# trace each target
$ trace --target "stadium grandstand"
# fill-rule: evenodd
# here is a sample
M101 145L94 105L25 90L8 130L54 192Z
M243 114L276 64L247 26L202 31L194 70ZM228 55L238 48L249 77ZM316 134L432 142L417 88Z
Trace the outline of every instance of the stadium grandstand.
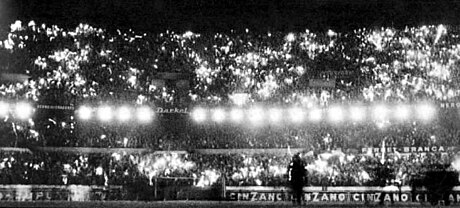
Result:
M290 197L288 166L293 155L299 154L308 172L302 202L319 206L364 206L381 203L394 203L417 207L427 203L447 205L460 203L460 72L460 27L448 23L395 26L359 27L351 29L299 30L294 26L287 31L240 28L224 31L161 30L162 32L106 27L97 24L81 23L72 26L28 19L11 21L0 44L0 201L46 201L42 206L55 206L54 200L72 205L94 201L124 201L112 206L124 206L131 201L196 200L190 206L238 206L240 202L248 206L282 206L290 207ZM178 201L158 206L173 207L188 206L186 202ZM142 202L132 202L135 207L151 206ZM252 1L254 5L271 6Z

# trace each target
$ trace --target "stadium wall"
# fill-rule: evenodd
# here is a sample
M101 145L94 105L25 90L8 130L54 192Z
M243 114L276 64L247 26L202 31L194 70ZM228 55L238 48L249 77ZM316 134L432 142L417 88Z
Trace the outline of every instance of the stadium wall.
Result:
M134 200L127 196L126 192L122 186L109 186L111 187L95 186L71 185L67 186L51 185L0 185L0 201L105 201ZM386 192L391 194L385 196L385 201L390 201L391 197L397 202L402 203L412 201L412 193L410 187L404 186L400 188L394 187L358 187L304 187L304 200L310 202L324 203L351 202L379 202L379 198L381 194ZM231 186L224 189L225 200L232 201L288 201L292 199L289 188L283 187L267 187L257 186L237 187ZM200 190L204 193L208 193L211 189L195 189L191 188L189 194L182 193L182 197L165 199L170 200L178 199L183 200L187 199L196 200L208 200L205 194L197 194ZM415 201L420 202L427 202L429 197L426 190L422 189L415 192ZM452 192L449 196L450 201L457 204L460 202L460 186L454 188ZM193 196L190 198L184 198L185 195Z

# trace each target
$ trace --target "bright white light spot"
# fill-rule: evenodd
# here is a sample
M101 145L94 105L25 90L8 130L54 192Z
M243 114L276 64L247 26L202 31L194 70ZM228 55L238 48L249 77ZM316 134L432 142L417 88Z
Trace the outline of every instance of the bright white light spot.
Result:
M9 104L4 102L0 102L0 116L4 117L8 115L9 111Z
M221 109L216 109L213 111L212 118L215 122L220 122L224 120L225 118L225 111Z
M126 106L122 106L124 107L120 107L117 112L117 116L118 120L122 121L126 121L130 119L131 119L131 110Z
M295 41L295 37L296 38L294 34L293 33L289 33L286 37L286 41L291 42Z
M433 106L429 104L422 104L417 106L417 117L422 120L426 121L430 120L434 118L436 114L436 108Z
M101 106L103 107L99 107L97 112L98 118L102 121L110 121L112 118L113 117L112 110L109 106Z
M261 122L263 119L263 111L262 109L258 107L254 107L249 110L249 120L253 123L257 124Z
M78 115L80 119L87 120L91 118L92 114L92 110L91 108L86 106L81 106L83 107L80 107L78 111Z
M342 108L337 106L333 106L335 107L331 107L328 112L328 118L333 122L339 122L343 120L344 118L344 116Z
M19 119L23 119L24 120L30 118L32 114L33 110L32 106L30 104L26 103L19 103L16 105L15 112L16 114Z
M269 117L272 122L277 122L281 120L282 114L281 110L277 108L273 108L269 110Z
M320 109L314 108L316 109L312 109L310 112L309 117L311 121L315 121L316 122L321 120L322 116L322 110Z
M298 123L296 122L300 122L304 120L304 111L300 108L296 107L289 109L289 115L292 121Z
M190 31L186 31L183 35L184 38L189 38L193 36L194 34L194 33Z
M410 109L409 108L407 105L399 105L401 106L397 106L395 110L395 118L402 121L403 120L405 120L409 118Z
M352 120L355 121L360 121L364 120L365 116L365 109L362 107L354 106L350 108L350 115Z
M199 108L195 109L192 113L192 117L195 121L200 122L204 121L206 118L206 112L205 110L201 108Z
M388 112L388 110L386 106L382 105L377 105L379 106L375 106L374 111L374 115L373 115L375 119L379 120L383 120L386 119Z
M153 118L153 113L152 109L146 106L144 106L139 108L138 107L136 115L138 120L142 122L148 122L152 120Z
M243 111L240 109L233 109L230 113L230 118L234 121L241 121L243 117Z
M338 34L333 31L329 29L327 33L328 36L331 37L335 36Z

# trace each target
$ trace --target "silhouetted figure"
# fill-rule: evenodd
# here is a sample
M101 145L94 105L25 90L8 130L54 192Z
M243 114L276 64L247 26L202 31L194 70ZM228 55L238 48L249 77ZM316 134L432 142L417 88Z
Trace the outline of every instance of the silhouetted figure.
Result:
M392 184L390 182L394 177L392 173L393 173L393 171L389 164L384 164L378 167L377 176L379 180L379 184L382 188L382 192L379 199L379 204L382 205L384 204L385 196L388 194L392 204L394 204L394 199L391 193L391 191L386 190L385 187Z
M295 154L297 155L294 155L290 164L289 163L288 172L289 179L293 193L293 198L294 196L293 203L296 204L301 205L303 189L303 187L306 181L306 171L304 162L300 158L299 154Z

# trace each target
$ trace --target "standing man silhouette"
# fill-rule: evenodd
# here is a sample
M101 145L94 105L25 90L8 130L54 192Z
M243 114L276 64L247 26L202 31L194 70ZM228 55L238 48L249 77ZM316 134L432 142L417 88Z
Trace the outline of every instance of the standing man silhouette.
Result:
M306 171L304 163L301 159L299 154L295 154L292 159L292 160L289 165L288 170L289 181L293 192L293 204L296 204L301 205L302 198L303 192L303 187L306 181Z

